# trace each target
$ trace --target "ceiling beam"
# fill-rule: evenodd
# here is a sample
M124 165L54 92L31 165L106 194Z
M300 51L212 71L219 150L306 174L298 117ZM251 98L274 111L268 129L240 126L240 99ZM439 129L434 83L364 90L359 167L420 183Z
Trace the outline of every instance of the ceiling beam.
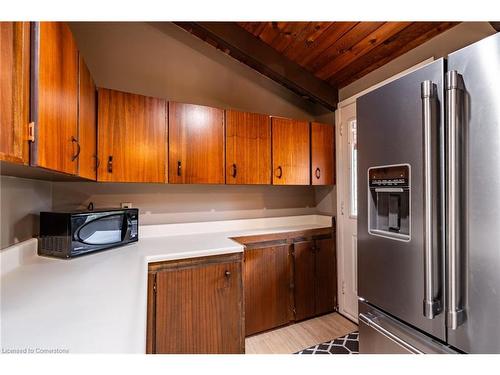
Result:
M177 25L205 41L213 45L249 66L308 100L319 103L330 110L335 110L338 102L338 92L337 88L317 78L311 73L297 64L289 60L271 47L257 38L235 23L231 22L173 22Z
M500 32L500 22L489 22L492 27L498 32Z

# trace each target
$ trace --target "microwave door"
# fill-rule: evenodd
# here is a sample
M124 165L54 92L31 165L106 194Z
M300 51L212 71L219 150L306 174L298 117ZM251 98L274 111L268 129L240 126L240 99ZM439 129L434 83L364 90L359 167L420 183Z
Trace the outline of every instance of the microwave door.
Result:
M107 215L97 217L89 216L87 221L77 229L76 235L77 240L87 245L109 245L119 243L123 241L124 233L124 221L126 221L124 213L118 213L116 214L105 214Z

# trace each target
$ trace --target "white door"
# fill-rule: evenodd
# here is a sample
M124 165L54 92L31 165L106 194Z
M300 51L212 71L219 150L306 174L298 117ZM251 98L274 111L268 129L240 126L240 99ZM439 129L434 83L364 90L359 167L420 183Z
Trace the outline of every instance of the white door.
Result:
M337 135L337 146L338 194L337 216L338 220L338 274L339 296L339 312L349 318L357 322L358 316L357 271L357 195L356 122L356 102L355 101L339 108L337 112Z

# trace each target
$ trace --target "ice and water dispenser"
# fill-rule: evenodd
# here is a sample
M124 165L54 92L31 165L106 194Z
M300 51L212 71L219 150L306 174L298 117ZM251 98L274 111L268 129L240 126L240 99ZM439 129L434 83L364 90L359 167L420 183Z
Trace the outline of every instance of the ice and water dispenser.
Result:
M368 226L370 234L381 236L397 240L410 241L410 165L396 165L394 166L387 166L373 167L368 170L368 188L369 194L368 201Z

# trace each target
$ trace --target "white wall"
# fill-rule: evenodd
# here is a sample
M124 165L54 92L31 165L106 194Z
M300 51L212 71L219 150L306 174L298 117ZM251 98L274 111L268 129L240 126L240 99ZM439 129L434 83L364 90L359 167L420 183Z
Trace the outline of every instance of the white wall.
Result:
M0 176L0 250L15 243L31 238L38 233L39 227L39 212L44 211L51 210L52 206L52 183L47 181L31 180L5 176Z

